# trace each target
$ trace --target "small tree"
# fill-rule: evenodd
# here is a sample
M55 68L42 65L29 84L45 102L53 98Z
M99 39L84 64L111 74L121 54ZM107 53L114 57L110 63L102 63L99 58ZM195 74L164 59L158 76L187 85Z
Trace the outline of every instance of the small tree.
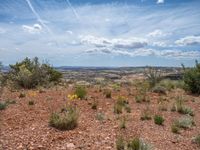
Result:
M33 88L39 85L44 85L50 82L57 82L61 79L62 75L61 73L57 71L52 67L48 64L44 63L41 64L36 56L34 59L25 58L24 60L13 65L10 65L11 71L10 69L9 75L9 79L15 83L17 85L24 88Z
M2 70L3 66L1 62L0 63L0 99L3 93L4 86L5 82L5 78L2 72Z
M192 93L196 94L200 94L200 62L199 64L197 60L196 59L196 64L194 68L184 69L184 77L183 77L185 85L186 85L186 90L190 91Z

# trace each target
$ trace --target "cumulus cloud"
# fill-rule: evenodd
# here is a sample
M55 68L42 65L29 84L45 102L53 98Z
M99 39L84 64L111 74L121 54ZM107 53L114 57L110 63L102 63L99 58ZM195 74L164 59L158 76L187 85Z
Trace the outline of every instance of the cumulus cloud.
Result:
M97 37L89 35L87 36L83 36L79 37L81 38L81 43L83 44L92 45L96 47L107 47L115 49L129 49L140 48L146 46L148 43L146 39L136 38L118 39L109 39L101 37Z
M182 46L192 45L196 45L200 44L200 36L187 36L185 37L180 39L176 41L175 40L175 44Z
M157 29L158 30L154 30L154 31L149 33L147 36L150 37L163 37L168 35L169 34L165 33L161 30Z
M96 53L109 54L122 55L131 57L142 56L153 56L169 58L174 58L178 59L183 58L195 58L200 57L200 51L190 51L172 50L163 50L161 51L153 49L146 49L142 48L131 51L118 50L114 50L110 48L93 48L95 49L91 49L84 52L89 53Z
M157 0L157 4L160 4L164 3L164 0Z
M154 42L150 45L154 46L159 47L169 47L171 45L167 45L165 42L159 41L155 42Z
M41 32L42 30L42 26L38 24L34 24L33 26L23 25L22 27L24 31L29 33L32 34L36 34Z

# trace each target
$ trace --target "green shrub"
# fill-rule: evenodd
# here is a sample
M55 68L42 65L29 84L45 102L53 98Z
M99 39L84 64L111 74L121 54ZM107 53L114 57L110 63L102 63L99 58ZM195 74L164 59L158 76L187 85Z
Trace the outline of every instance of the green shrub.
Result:
M149 145L142 140L138 138L134 138L130 140L129 140L127 145L127 149L130 150L150 150L151 148Z
M7 106L8 105L12 104L16 104L16 101L14 100L9 99L7 100L6 101Z
M125 129L126 127L126 118L124 117L122 117L120 121L120 126L119 124L120 129Z
M175 121L174 123L177 127L185 129L191 128L194 124L193 118L189 116L185 116L187 117L183 117Z
M196 66L194 68L186 69L184 67L184 75L183 79L186 87L185 88L192 93L196 94L200 94L200 63L199 65L198 61L196 61Z
M166 95L166 94L167 91L165 87L160 86L156 86L151 90L155 93L157 93Z
M83 99L86 97L87 93L86 88L83 86L77 86L75 90L75 93L73 94L76 94L78 98Z
M3 66L1 62L0 63L0 99L3 93L4 88L6 81L6 77L2 72L2 68Z
M5 102L0 102L0 110L2 110L6 109L7 105Z
M97 105L98 105L96 101L93 101L91 108L95 110L97 109Z
M174 133L178 134L180 132L180 128L178 127L176 123L173 123L171 126L171 131Z
M36 57L32 60L26 57L24 60L20 62L18 62L14 65L10 65L10 70L8 75L8 79L10 80L16 85L23 88L34 88L39 85L45 85L50 82L57 82L61 80L62 74L56 70L48 64L43 63L41 65L37 57Z
M27 96L26 95L25 93L20 93L19 96L19 98L23 98Z
M114 113L119 114L121 114L123 109L123 105L119 104L120 103L115 103L114 106Z
M129 105L127 104L129 104L125 97L121 96L119 96L116 103L114 105L114 113L118 114L122 113L124 107L126 111L130 113L131 110L130 109Z
M105 98L106 97L107 98L111 98L112 97L111 94L111 90L107 89L104 91Z
M119 150L125 150L125 148L126 144L124 140L121 136L117 138L116 143L116 149Z
M28 103L28 105L34 105L35 104L33 100L30 100Z
M140 95L138 95L135 97L135 101L138 103L142 103L140 102L144 101L145 97L144 99L144 96Z
M184 84L183 80L177 80L163 79L165 80L161 80L158 84L160 86L164 87L166 90L171 91L173 89L178 88L182 88L180 89L184 88Z
M127 113L131 113L131 107L127 104L126 103L125 107L124 107Z
M54 127L61 130L71 130L75 128L78 124L78 117L79 117L77 109L74 107L70 107L65 110L67 111L63 111L60 113L52 113L50 117L50 121L49 122L50 126Z
M151 114L151 113L148 106L145 108L146 109L142 111L140 119L143 121L144 120L151 120L152 119Z
M146 77L149 83L151 89L152 88L158 83L159 83L159 82L161 79L161 72L157 69L152 67L148 67L150 68L147 68L145 72L144 73L144 74Z
M116 143L116 149L119 150L151 150L152 148L152 146L151 146L143 141L143 140L137 137L135 138L130 139L127 141L125 141L123 137L122 138L121 136L117 138Z
M194 138L194 142L200 147L200 135L199 135Z
M194 114L193 110L189 107L185 106L184 103L183 99L180 97L179 96L176 100L176 111L182 114L187 114L191 116L194 116Z
M158 125L163 125L164 119L163 117L159 115L155 115L154 118L154 123Z

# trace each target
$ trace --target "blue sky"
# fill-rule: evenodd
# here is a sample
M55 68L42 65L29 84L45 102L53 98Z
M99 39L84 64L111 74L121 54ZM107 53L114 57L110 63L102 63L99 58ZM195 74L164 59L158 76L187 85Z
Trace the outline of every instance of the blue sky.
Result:
M192 66L195 60L200 58L200 0L0 0L0 61L7 65L23 59L25 57L32 57L37 56L42 60L47 60L55 66L142 66L146 65L167 66L180 66L181 62L188 66Z

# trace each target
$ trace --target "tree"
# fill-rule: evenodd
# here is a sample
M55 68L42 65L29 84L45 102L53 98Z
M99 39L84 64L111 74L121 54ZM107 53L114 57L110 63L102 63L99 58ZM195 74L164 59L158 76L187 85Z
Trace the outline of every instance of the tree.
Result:
M194 68L185 69L184 73L184 77L183 77L185 85L186 85L186 90L190 91L192 93L196 94L200 94L200 62L199 64L197 60L196 59L196 64Z
M9 79L15 83L17 85L24 88L34 88L39 85L44 85L49 83L50 82L59 82L62 77L62 74L46 63L40 63L38 58L36 57L32 59L26 58L22 61L10 66L11 69L9 73Z

